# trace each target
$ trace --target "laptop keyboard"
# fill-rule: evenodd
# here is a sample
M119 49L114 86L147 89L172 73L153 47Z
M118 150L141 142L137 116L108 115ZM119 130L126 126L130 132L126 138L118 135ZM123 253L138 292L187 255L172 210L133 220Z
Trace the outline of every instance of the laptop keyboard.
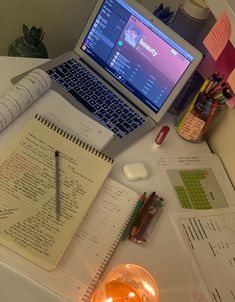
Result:
M66 62L59 65L47 71L51 78L58 82L64 89L87 108L104 126L108 128L114 133L121 138L125 135L127 135L139 126L144 123L145 120L136 112L119 98L107 87L77 61L75 59L71 59Z

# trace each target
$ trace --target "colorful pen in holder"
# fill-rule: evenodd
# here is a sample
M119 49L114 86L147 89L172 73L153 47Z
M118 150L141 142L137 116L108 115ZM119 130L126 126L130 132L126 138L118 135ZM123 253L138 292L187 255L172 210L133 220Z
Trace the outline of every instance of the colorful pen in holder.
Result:
M208 79L206 79L202 86L189 105L180 117L176 125L176 132L182 137L187 140L191 142L200 142L205 139L209 131L220 119L225 111L226 107L226 102L234 95L228 84L223 80L223 76L215 73Z

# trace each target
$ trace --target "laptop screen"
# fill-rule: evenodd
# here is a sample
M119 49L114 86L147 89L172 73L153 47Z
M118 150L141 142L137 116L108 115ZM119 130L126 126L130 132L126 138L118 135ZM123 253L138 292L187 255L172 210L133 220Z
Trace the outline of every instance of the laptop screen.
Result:
M105 0L97 14L81 46L82 51L114 77L132 93L154 112L157 113L164 104L170 94L194 58L190 54L153 24L146 19L131 7L124 0Z

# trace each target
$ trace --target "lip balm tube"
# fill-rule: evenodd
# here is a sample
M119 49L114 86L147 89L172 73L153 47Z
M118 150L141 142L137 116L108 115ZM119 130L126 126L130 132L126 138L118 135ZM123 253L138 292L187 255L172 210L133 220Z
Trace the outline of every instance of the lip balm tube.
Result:
M158 147L162 144L168 133L170 129L170 127L168 126L163 126L159 132L154 142L154 147Z

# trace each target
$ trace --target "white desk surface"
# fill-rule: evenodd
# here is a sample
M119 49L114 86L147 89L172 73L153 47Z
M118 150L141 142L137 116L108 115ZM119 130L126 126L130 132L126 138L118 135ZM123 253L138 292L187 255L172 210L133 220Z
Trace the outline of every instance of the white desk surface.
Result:
M143 266L150 271L159 286L160 296L160 302L194 301L191 294L192 289L196 288L196 282L192 273L189 263L179 242L166 207L151 237L151 241L147 245L143 247L127 241L121 242L106 270L107 272L115 265L122 263L134 263ZM175 117L167 114L162 123L136 143L117 157L111 175L112 178L140 193L144 191L156 191L164 198L164 191L162 191L160 184L164 184L164 179L160 179L154 163L154 159L158 152L173 152L173 154L193 154L205 152L211 152L205 142L198 144L189 143L180 138L176 133L173 126ZM60 298L24 277L0 261L0 302L13 302L17 301L28 302L39 302L43 301L48 302L62 301ZM44 62L42 59L14 58L4 57L0 57L0 95L11 87L10 78L17 74L30 69ZM149 175L146 179L133 182L127 180L122 173L122 166L127 163L135 162L140 161L146 165L149 171ZM4 147L3 143L10 141L13 136L17 133L20 126L22 117L20 117L0 134L0 148ZM165 141L158 150L153 150L153 141L156 135L163 124L169 125L171 129ZM30 115L30 109L22 115ZM167 202L173 202L168 199Z

